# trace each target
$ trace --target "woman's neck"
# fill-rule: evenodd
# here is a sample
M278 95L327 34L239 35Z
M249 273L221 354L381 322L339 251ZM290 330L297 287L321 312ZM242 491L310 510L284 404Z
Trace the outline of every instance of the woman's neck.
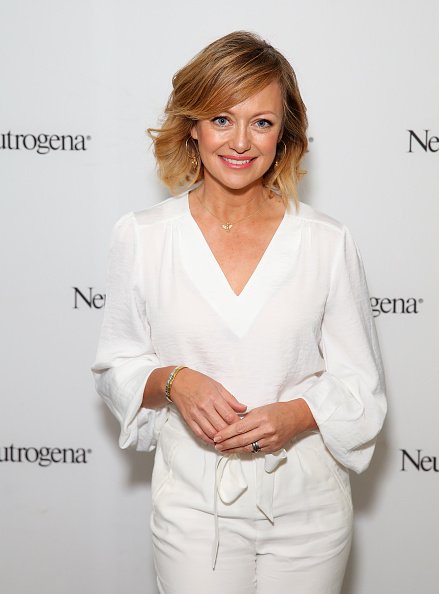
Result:
M214 180L206 179L196 189L191 192L200 202L205 208L221 220L225 221L235 221L252 214L257 210L262 208L268 197L269 191L259 182L241 189L234 189L225 187Z

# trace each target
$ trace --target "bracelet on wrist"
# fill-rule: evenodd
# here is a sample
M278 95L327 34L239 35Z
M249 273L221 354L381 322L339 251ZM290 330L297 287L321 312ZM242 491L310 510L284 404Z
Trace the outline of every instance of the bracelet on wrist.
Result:
M184 365L180 365L173 369L167 380L165 387L165 397L168 402L172 404L173 404L173 400L171 398L170 393L172 384L175 379L176 375L183 369L188 367Z

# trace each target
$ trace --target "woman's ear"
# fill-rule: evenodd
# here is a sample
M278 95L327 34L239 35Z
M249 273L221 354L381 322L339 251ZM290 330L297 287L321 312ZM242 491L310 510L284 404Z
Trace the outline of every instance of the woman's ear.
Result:
M198 140L198 136L197 125L195 122L192 127L190 132L191 136L194 140Z

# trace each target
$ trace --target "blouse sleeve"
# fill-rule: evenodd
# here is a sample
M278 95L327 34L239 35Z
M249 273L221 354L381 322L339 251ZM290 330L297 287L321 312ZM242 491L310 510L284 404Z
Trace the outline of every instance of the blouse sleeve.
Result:
M132 446L138 450L151 451L156 447L158 435L167 407L156 409L141 408L144 387L151 372L160 366L158 358L154 351L150 336L150 329L146 314L145 301L141 289L137 227L134 213L130 212L121 217L116 223L112 232L107 269L105 310L95 360L91 368L94 377L96 390L103 399L119 422L121 427L119 446L125 448Z
M326 446L340 463L358 473L362 472L369 466L375 446L376 438L383 424L387 409L385 378L382 361L361 254L348 229L344 225L332 272L331 283L322 321L321 336L321 346L325 363L325 370L311 387L301 396L306 401L312 412Z

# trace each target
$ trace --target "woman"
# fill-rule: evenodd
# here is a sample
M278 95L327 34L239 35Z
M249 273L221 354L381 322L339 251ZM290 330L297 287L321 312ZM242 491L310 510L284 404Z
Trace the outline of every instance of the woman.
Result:
M301 175L300 162L307 148L306 113L292 67L278 51L254 34L236 31L210 44L175 75L162 128L151 130L161 178L176 195L140 212L124 214L114 227L109 261L106 307L96 361L92 367L98 391L121 423L120 446L156 452L152 483L151 531L159 592L166 594L204 593L253 594L334 594L340 591L351 543L352 507L348 469L361 473L369 464L386 411L384 374L361 256L349 230L343 224L299 201L296 188Z

